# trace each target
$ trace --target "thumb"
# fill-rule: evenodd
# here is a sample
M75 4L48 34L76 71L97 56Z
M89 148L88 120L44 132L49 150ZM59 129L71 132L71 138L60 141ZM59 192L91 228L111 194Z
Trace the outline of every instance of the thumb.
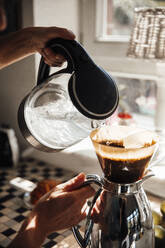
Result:
M83 184L85 180L85 175L84 173L80 173L80 174L70 180L65 183L59 185L55 188L62 189L64 190L62 191L72 191L78 188L83 185Z

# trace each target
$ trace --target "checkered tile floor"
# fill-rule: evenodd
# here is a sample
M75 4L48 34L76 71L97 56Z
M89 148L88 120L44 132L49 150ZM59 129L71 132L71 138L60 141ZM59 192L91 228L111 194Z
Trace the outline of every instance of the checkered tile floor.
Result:
M0 248L6 247L15 236L20 227L21 223L26 217L29 211L24 204L23 199L24 194L22 191L15 188L9 184L10 180L16 177L21 177L29 180L35 183L41 180L51 178L57 179L63 182L75 176L74 172L55 167L40 161L34 160L32 157L27 159L22 159L17 167L18 168L8 169L0 167ZM56 247L57 242L58 243L66 237L71 234L71 230L67 230L67 231L59 233L53 233L47 237L43 245L44 248Z

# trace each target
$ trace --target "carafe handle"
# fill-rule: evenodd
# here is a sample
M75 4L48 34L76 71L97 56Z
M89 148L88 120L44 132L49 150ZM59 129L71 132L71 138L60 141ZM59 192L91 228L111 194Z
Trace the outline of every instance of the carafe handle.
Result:
M94 222L93 221L91 218L91 212L94 205L102 190L102 182L101 178L97 175L93 174L86 176L87 181L84 182L83 186L89 185L93 183L101 187L99 189L96 193L91 203L87 217L86 225L84 236L83 238L79 230L78 226L76 226L72 227L72 231L75 238L81 248L86 248L88 244L90 239L90 235L93 227Z

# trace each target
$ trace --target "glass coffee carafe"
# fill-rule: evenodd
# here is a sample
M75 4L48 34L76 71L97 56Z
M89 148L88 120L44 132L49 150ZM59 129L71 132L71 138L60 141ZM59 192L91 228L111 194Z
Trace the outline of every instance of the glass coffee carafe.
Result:
M94 248L154 248L154 233L152 215L149 202L142 186L144 181L154 175L149 168L152 164L151 160L152 160L157 149L158 143L158 138L155 133L140 129L134 129L131 127L116 126L116 127L105 127L92 131L90 136L103 172L103 177L101 178L97 175L88 175L85 184L89 184L94 183L99 185L99 189L96 194L91 204L87 219L84 237L80 234L78 227L73 227L73 233L81 248L89 247ZM100 132L100 129L105 130L107 132ZM162 160L162 156L159 156L158 160ZM111 135L111 139L107 138Z

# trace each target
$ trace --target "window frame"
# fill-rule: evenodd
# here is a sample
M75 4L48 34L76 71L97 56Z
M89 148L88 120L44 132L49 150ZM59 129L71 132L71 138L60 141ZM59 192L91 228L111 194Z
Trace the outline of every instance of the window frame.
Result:
M107 26L107 1L109 0L96 0L95 4L96 18L95 30L96 34L95 33L96 39L97 41L106 42L129 42L130 35L108 35L106 34Z
M122 75L123 76L131 78L131 77L145 79L157 80L159 78L157 70L157 63L160 61L155 60L139 59L129 58L126 56L128 47L130 42L117 41L111 40L98 40L96 37L96 19L98 15L96 15L96 4L101 0L80 0L80 10L81 26L80 41L88 52L95 62L113 75L118 76Z

